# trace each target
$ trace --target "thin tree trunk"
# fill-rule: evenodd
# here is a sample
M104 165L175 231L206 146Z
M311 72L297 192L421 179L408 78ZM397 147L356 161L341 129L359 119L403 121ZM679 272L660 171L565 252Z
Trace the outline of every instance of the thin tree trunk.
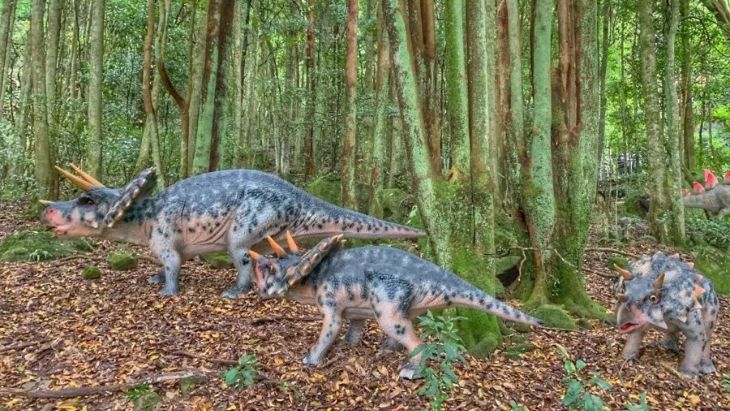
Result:
M356 118L357 110L357 42L358 0L348 0L347 28L346 33L347 42L346 65L346 82L345 86L347 111L345 121L345 133L341 158L342 170L342 205L347 208L357 209L357 195L355 182L357 134Z
M315 46L314 30L315 26L314 9L316 5L316 0L308 0L307 18L308 22L306 36L307 44L305 62L305 66L307 81L307 90L306 123L304 149L305 164L304 171L305 178L311 177L315 174L314 155L315 108L317 103L316 80L316 74L314 70Z
M683 90L683 99L682 104L683 112L682 131L684 148L683 152L684 156L684 164L686 168L690 170L694 169L695 165L694 126L693 110L692 77L691 60L692 54L689 43L690 37L689 27L690 23L687 19L689 11L689 0L680 0L681 40L682 44L681 67L681 82Z
M387 115L387 107L390 103L389 96L389 75L390 71L389 44L387 34L385 30L382 5L377 4L377 43L378 47L376 81L376 110L373 134L373 151L370 177L368 207L369 214L382 218L383 212L380 202L384 183L383 174L386 164L386 133L388 120Z
M602 29L601 57L600 62L599 81L600 111L598 123L598 135L599 157L598 165L602 163L602 157L604 150L607 102L606 89L607 69L609 38L609 29L611 18L611 0L603 0L603 6L602 12L603 16ZM622 43L619 47L623 47Z
M469 113L465 49L464 26L463 18L464 12L464 3L460 0L446 1L444 13L445 35L446 44L445 51L446 86L448 94L448 110L451 138L451 174L464 171L469 169L470 156L469 135Z
M79 51L79 38L80 24L79 20L80 6L80 0L73 0L73 19L74 17L73 28L72 41L70 55L70 64L68 86L69 87L68 94L72 101L77 98L77 87L76 83L77 69L77 63Z
M5 0L2 6L2 17L0 17L0 122L2 122L4 112L3 108L5 87L4 82L6 77L8 56L10 34L12 33L13 23L13 16L16 5L16 0ZM2 150L3 138L0 138L0 148Z
M218 50L216 62L217 66L215 82L213 120L210 150L209 171L219 170L221 144L228 130L230 118L226 114L226 102L231 100L229 95L232 88L229 83L241 79L231 79L231 70L229 70L233 58L231 36L231 28L235 25L234 18L240 20L240 13L234 13L236 0L221 0L218 21L219 27L217 45Z
M509 58L509 110L505 121L506 127L507 140L504 164L505 173L504 198L507 202L507 209L511 211L513 217L517 217L522 192L520 180L522 159L526 154L524 123L523 78L522 67L522 41L518 2L517 0L506 0L508 24Z
M188 105L189 126L188 137L187 164L187 170L184 176L190 176L193 172L193 166L197 141L198 119L199 119L203 93L203 83L206 60L206 52L197 52L202 44L206 44L207 34L208 30L207 23L207 18L200 18L195 22L195 26L191 26L189 35L191 43L188 51L190 66L186 97Z
M195 153L193 163L193 175L210 171L210 161L215 110L215 104L216 86L218 74L219 47L218 46L220 14L219 0L210 0L208 6L206 40L205 55L200 107L200 112L198 120Z
M33 106L33 122L35 170L35 176L38 189L38 197L47 199L52 197L52 178L51 149L49 141L47 112L45 66L45 53L43 20L45 12L45 0L33 0L32 4L31 27L29 33L33 52L32 63L28 68L32 68L32 84L34 105Z
M86 171L98 179L102 178L103 145L102 140L102 116L103 112L102 105L103 69L105 0L93 0L89 44L89 70L88 103L88 149Z

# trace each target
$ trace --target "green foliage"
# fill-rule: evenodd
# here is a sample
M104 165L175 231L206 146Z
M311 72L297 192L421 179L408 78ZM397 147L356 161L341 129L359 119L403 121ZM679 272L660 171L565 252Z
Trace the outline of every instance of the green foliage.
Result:
M642 393L640 396L640 401L639 405L628 404L628 403L624 404L625 408L626 406L626 411L651 411L651 409L648 405L646 401L646 393Z
M564 309L558 306L549 304L544 304L530 313L534 316L544 321L547 326L572 330L577 329L577 326L573 320Z
M225 384L230 387L236 385L240 391L246 386L253 385L255 376L259 373L258 369L260 365L254 354L248 354L241 357L238 362L238 365L223 372L223 376Z
M126 270L131 270L137 267L138 263L138 258L134 255L130 253L124 252L113 252L108 255L107 260L108 263L113 270L125 271Z
M723 384L726 391L730 392L730 374L725 374L723 377Z
M730 257L728 253L711 246L706 246L699 249L694 260L695 266L702 274L713 282L715 290L718 294L730 295L730 278L727 274L730 269Z
M135 400L141 397L146 393L150 392L150 385L148 381L133 387L125 393L126 398L131 401Z
M433 337L438 341L425 343L417 347L410 355L414 356L422 352L421 361L416 372L424 377L424 385L419 389L418 394L431 398L431 410L441 410L441 405L449 396L446 392L451 390L458 379L453 369L453 364L458 361L464 363L466 362L462 354L465 350L462 341L457 332L456 322L466 318L458 316L448 317L439 315L435 317L429 310L426 315L418 317L420 326L424 327L424 331L419 338L424 340L429 337ZM435 368L426 365L429 360L437 362L439 367Z
M510 408L514 411L529 411L529 408L526 407L518 404L513 400L510 400L510 404L509 402Z
M328 174L319 177L305 186L304 190L313 195L330 203L341 206L341 183L338 177L333 174Z
M722 249L726 249L730 248L730 220L726 219L720 220L704 218L704 212L701 218L695 213L686 213L687 218L685 219L687 233L695 234L691 237L697 242L699 242Z
M84 268L82 272L82 278L89 280L92 279L97 279L101 277L101 272L99 268L96 266L92 265Z
M606 408L601 397L590 391L591 386L604 391L611 390L612 388L611 384L599 377L599 372L591 372L592 377L588 379L580 372L586 367L586 363L579 359L574 362L573 361L565 348L556 343L555 346L557 351L564 358L564 366L567 376L563 378L563 382L567 385L567 389L562 399L561 405L570 409L577 409L587 411L602 411Z
M10 234L0 243L0 261L10 262L17 261L42 261L51 260L68 256L77 252L91 251L92 247L88 242L82 239L73 239L69 241L61 241L54 237L52 233L44 230L33 229Z
M233 268L234 266L229 254L224 252L222 253L215 253L205 254L201 256L206 263L214 268Z

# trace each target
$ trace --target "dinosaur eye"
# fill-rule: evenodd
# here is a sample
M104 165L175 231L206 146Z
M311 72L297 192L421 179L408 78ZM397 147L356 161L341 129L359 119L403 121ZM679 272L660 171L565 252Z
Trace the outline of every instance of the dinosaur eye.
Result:
M657 300L657 296L653 294L649 296L649 301L653 303L655 303Z
M80 205L92 205L94 204L94 200L92 198L88 197L84 196L86 197L80 197L78 201Z

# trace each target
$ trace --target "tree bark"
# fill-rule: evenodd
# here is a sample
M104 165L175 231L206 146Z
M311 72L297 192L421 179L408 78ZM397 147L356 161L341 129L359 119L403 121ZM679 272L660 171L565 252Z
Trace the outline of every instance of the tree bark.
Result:
M357 195L355 182L357 134L356 118L357 110L357 42L358 0L348 0L348 8L346 36L347 40L346 65L346 80L345 87L347 111L345 121L345 133L341 158L342 172L342 205L347 208L357 209Z
M603 0L603 5L602 12L603 16L602 27L601 52L599 79L600 113L598 123L598 138L599 154L598 165L602 163L602 157L604 150L607 102L606 89L607 69L609 42L609 28L611 20L611 0ZM619 47L623 47L622 43Z
M230 67L233 58L231 38L231 29L234 19L240 19L240 13L234 13L234 5L237 0L221 0L218 15L218 21L219 27L217 45L218 49L216 63L217 64L214 95L214 105L209 164L208 171L214 171L219 168L221 144L228 130L230 118L226 114L226 101L230 101L229 93L232 88L229 83L236 80L232 79Z
M468 170L470 162L469 129L469 113L465 49L464 21L463 23L464 5L461 0L446 1L444 13L444 25L446 46L445 53L446 86L448 95L448 112L450 128L451 156L451 174L460 170Z
M14 10L16 6L16 0L5 0L2 6L2 15L0 18L0 122L2 122L4 112L3 108L5 87L4 83L6 76L8 56L10 34L12 33ZM4 139L0 138L0 149L2 148L3 140Z
M305 61L305 69L307 80L307 86L306 119L304 149L304 162L305 160L304 173L304 177L311 177L315 174L314 157L314 138L316 97L316 74L314 69L315 49L315 35L314 31L315 25L314 9L316 5L316 0L308 0L307 18L308 24L307 23L306 39L307 43Z
M680 0L680 7L681 33L682 50L681 60L681 70L683 94L682 108L683 110L682 126L684 147L683 151L685 167L690 170L694 169L695 165L694 126L693 96L692 89L693 82L692 77L691 60L692 54L689 43L690 37L689 27L690 23L687 21L689 5L689 0Z
M98 179L102 178L103 143L102 138L102 129L103 101L102 97L103 77L104 31L105 0L92 0L91 25L89 36L89 75L88 98L88 149L86 171L91 175Z
M509 62L509 109L505 120L506 136L506 146L504 164L505 181L503 197L508 204L504 204L516 220L518 216L518 206L521 202L522 193L520 180L522 160L526 155L524 124L524 113L522 59L522 44L521 27L518 4L518 0L506 0L508 24Z
M37 195L43 199L51 199L52 178L51 149L49 141L47 112L45 66L45 51L43 22L45 11L45 0L33 0L32 4L31 27L29 32L32 52L32 80L33 98L35 102L33 106L33 128L34 142L35 176L38 189Z
M376 106L375 123L373 133L373 151L369 187L368 214L382 218L383 212L380 202L384 183L383 177L386 164L386 146L387 138L386 133L388 120L387 113L387 108L390 102L389 95L390 85L389 81L390 65L388 36L385 30L382 5L377 4L377 47L376 96Z

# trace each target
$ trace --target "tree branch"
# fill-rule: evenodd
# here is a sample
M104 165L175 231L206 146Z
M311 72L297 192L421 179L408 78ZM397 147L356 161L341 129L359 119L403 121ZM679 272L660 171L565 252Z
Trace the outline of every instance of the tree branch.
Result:
M584 251L587 252L593 251L596 252L605 252L618 254L638 259L641 257L639 256L625 251L609 248L595 247L597 248L585 248Z
M158 59L156 66L163 84L165 88L171 96L180 110L181 111L185 111L187 108L187 103L172 83L170 79L163 59Z

